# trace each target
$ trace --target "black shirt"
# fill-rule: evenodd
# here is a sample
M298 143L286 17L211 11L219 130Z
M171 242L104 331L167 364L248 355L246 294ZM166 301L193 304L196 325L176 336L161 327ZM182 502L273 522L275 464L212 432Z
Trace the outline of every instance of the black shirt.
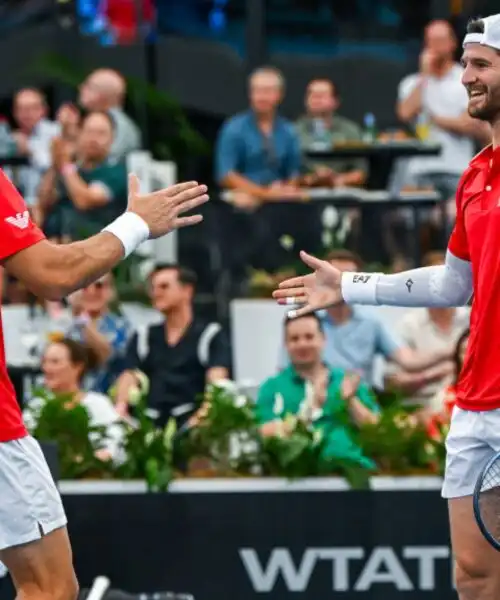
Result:
M187 408L184 412L192 412L195 404L204 390L206 371L213 367L224 367L229 369L230 361L230 351L227 337L218 323L211 323L195 318L176 345L171 346L167 343L164 323L150 326L145 330L134 335L130 342L127 353L127 369L139 369L147 375L150 381L150 389L148 397L148 406L160 412L159 425L165 424L171 416L177 416L175 409L191 403L191 409Z

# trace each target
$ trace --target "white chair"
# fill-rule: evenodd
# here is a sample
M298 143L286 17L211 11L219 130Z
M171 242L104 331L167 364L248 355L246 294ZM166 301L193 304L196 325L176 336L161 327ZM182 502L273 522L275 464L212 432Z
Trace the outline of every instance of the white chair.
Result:
M144 151L137 151L129 154L127 158L127 170L136 174L139 178L141 182L141 191L145 193L164 188L174 184L177 178L177 167L175 163L171 161L155 161L152 157L150 152ZM178 247L177 232L174 231L169 235L157 240L149 240L143 243L137 250L137 254L145 259L154 262L169 262L173 263L177 262L178 252Z

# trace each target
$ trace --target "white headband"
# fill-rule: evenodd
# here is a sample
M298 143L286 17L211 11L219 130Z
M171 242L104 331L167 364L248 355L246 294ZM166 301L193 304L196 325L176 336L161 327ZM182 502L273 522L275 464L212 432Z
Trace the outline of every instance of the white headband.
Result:
M463 46L470 43L476 43L500 50L500 14L497 14L480 20L484 23L484 33L467 33L463 42Z

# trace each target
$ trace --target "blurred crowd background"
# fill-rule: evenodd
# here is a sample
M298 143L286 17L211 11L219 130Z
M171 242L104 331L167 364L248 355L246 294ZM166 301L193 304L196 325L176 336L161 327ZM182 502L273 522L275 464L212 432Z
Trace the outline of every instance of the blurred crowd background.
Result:
M0 162L25 197L33 218L51 239L63 244L95 233L126 209L128 169L143 175L150 186L188 177L209 183L212 197L202 227L180 232L171 245L148 245L119 269L60 303L40 301L11 276L3 275L3 297L8 359L20 398L29 405L34 381L56 393L76 395L97 421L111 427L116 420L133 417L130 400L135 390L147 388L148 405L162 426L171 418L196 425L203 417L201 396L207 382L233 379L255 399L263 435L287 435L282 416L293 412L309 423L335 422L338 402L347 404L354 424L376 422L381 412L379 396L389 391L418 408L417 417L427 424L437 415L446 420L453 405L455 385L468 335L469 308L382 312L340 304L323 313L287 323L268 297L275 284L300 268L296 259L301 248L325 257L341 269L398 271L412 266L441 264L454 214L454 195L461 172L491 136L488 127L467 117L467 93L461 85L461 40L469 16L493 13L499 6L486 0L355 0L250 0L3 0L0 5L3 42L49 30L60 36L59 55L45 58L46 76L22 76L23 86L1 89ZM357 456L363 465L371 463L342 431L332 440L334 454ZM141 74L115 65L133 52L142 61ZM238 374L237 364L259 361L258 348L265 348L265 364ZM109 454L118 453L116 439L110 434ZM90 48L92 68L80 68ZM186 63L170 57L183 50ZM211 82L202 72L217 73Z

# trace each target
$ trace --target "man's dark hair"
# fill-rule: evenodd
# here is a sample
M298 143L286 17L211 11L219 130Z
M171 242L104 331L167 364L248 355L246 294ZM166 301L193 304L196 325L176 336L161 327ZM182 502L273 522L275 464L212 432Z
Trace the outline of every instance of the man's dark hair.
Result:
M312 312L307 314L292 318L288 316L285 317L284 322L284 327L285 331L288 329L289 322L297 321L303 319L312 319L316 321L319 329L321 333L324 333L323 323L319 317L316 313Z
M356 253L346 249L336 249L329 252L326 257L326 261L346 261L353 262L358 270L362 269L363 262L360 256Z
M482 34L485 32L484 22L482 18L481 17L477 17L472 19L468 22L466 32L469 34L477 33Z
M110 113L106 111L88 111L83 114L81 121L82 126L88 119L94 115L100 115L104 117L109 123L111 127L112 132L114 133L116 129L116 124L114 119Z
M167 270L172 270L176 271L179 282L183 285L188 285L194 288L196 287L198 279L196 273L191 269L175 263L157 263L151 272L149 276L150 281L157 273Z

